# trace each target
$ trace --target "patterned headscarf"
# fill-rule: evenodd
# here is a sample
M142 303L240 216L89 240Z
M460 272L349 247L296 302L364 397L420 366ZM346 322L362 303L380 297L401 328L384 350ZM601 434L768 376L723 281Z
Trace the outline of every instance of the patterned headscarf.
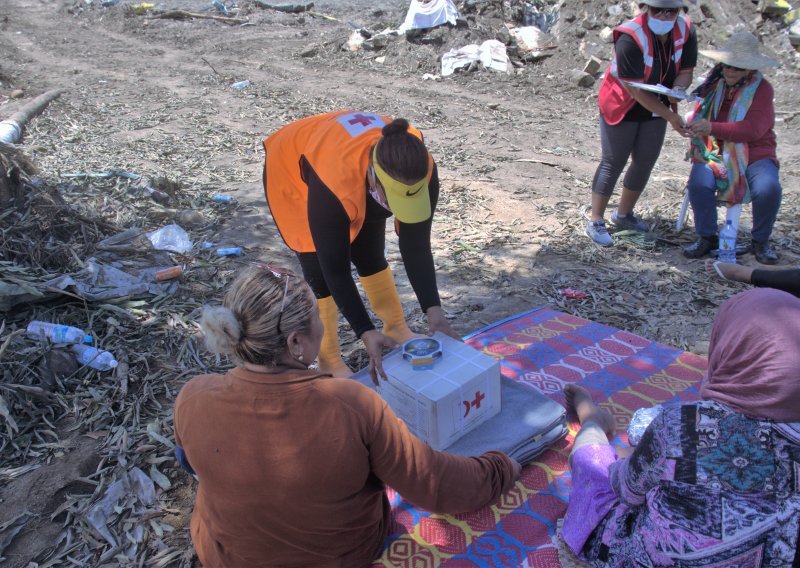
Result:
M737 411L750 417L773 420L777 422L800 422L800 299L786 292L767 288L756 288L736 295L722 304L714 321L709 348L709 366L701 391L701 398L718 401Z

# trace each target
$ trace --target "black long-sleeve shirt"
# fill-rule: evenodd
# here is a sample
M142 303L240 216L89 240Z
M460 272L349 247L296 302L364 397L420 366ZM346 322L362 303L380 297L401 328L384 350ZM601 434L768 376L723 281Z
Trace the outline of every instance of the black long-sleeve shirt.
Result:
M351 272L350 239L350 219L340 201L315 173L307 161L302 160L303 177L308 187L308 221L318 260L326 283L334 300L358 337L365 332L375 328L362 301ZM430 241L433 213L437 204L440 185L435 165L429 185L431 205L431 216L428 220L415 224L398 223L399 248L408 277L423 311L432 306L440 305ZM368 194L366 200L365 225L386 219L392 215Z

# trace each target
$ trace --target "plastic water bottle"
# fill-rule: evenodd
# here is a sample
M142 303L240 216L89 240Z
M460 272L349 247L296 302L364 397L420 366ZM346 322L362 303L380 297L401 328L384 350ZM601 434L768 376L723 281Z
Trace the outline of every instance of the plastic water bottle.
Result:
M85 343L91 343L92 339L91 335L87 335L83 329L70 326L41 321L31 321L26 328L26 333L30 338L37 339L46 338L55 343L74 343L78 344Z
M215 253L220 256L236 256L240 255L242 251L240 247L230 247L226 248L218 248Z
M737 230L733 225L731 220L727 220L725 225L719 234L719 242L718 259L720 262L731 263L736 263L736 248Z
M70 346L71 350L76 354L79 363L101 371L106 371L111 370L117 367L118 363L110 352L98 349L87 345L75 344Z
M231 203L235 200L232 196L228 195L216 195L212 198L214 202L225 203Z

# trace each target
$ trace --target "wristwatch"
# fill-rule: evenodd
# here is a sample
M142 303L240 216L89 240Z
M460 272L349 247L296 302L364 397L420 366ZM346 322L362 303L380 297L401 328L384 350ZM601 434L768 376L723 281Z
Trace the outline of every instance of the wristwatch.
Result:
M434 361L442 356L442 345L439 340L432 338L415 338L404 343L402 347L402 357L411 363L414 370L427 370L432 368Z

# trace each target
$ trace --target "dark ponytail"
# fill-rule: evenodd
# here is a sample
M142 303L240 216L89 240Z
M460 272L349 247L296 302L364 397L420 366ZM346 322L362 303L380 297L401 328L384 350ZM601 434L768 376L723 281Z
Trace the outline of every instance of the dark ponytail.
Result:
M419 138L408 132L409 123L406 119L398 118L383 127L382 132L382 137L379 141L377 151L377 158L380 166L393 178L406 183L412 183L420 180L428 174L428 152L424 144Z

